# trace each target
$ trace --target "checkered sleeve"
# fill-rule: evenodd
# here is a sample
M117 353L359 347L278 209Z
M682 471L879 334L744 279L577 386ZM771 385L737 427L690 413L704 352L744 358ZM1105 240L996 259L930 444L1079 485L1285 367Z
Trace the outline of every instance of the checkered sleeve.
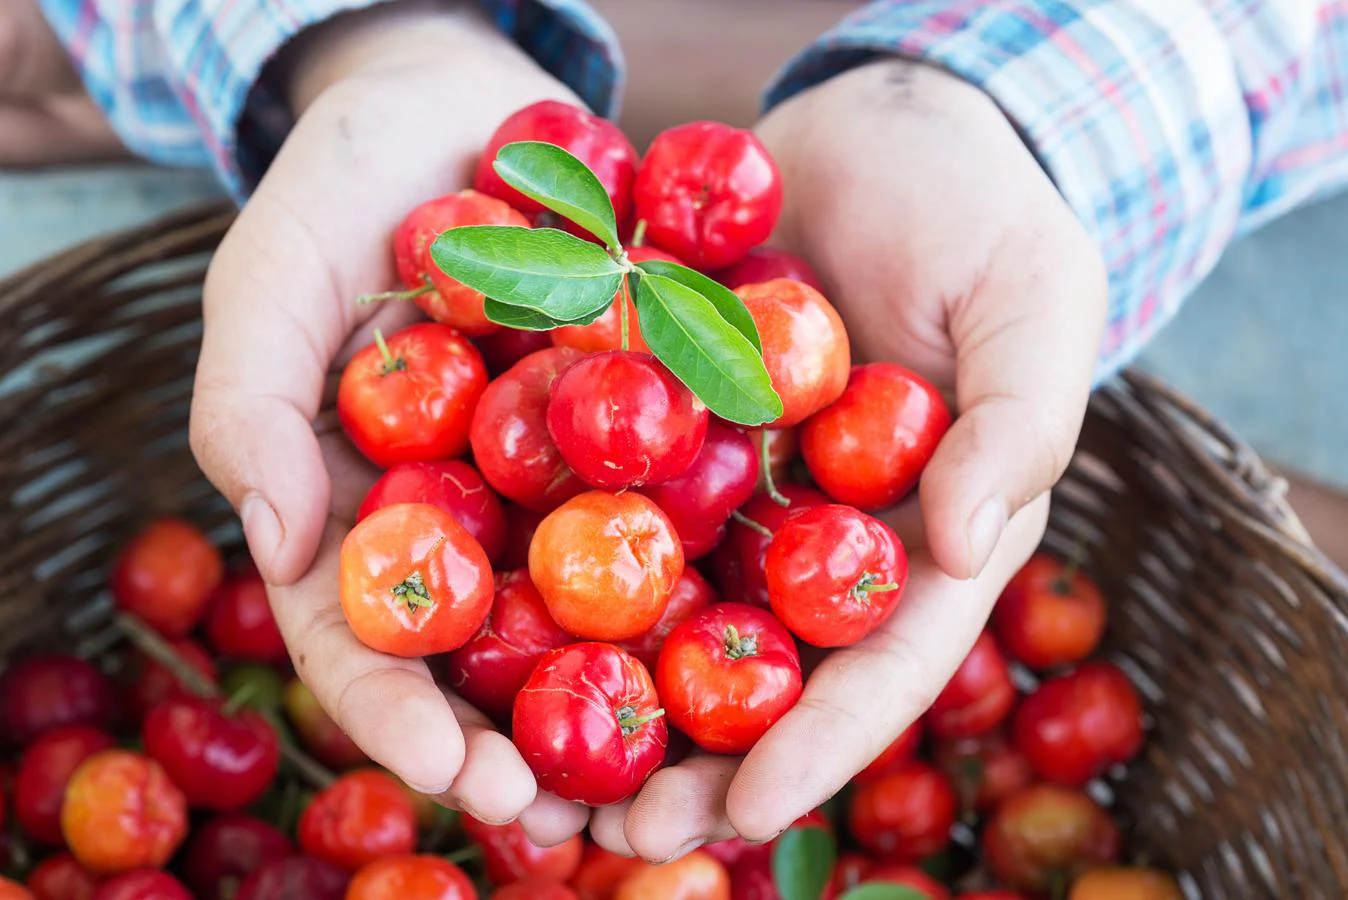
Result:
M1096 377L1102 380L1131 359L1210 270L1233 238L1348 182L1348 2L1344 0L889 0L871 3L838 25L785 67L766 93L768 105L879 55L896 54L939 64L989 93L1021 131L1060 191L1101 246L1110 276L1110 316Z

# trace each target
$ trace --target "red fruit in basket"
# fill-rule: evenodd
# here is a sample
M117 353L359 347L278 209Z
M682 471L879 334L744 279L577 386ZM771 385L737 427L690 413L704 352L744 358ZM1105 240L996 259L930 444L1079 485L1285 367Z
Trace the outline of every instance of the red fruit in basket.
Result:
M128 690L128 700L138 718L143 718L149 710L168 699L196 696L167 666L147 656L141 656L137 663L134 678ZM174 652L187 666L199 673L208 683L215 685L218 681L217 668L212 658L200 644L190 638L170 643Z
M205 619L205 633L208 642L219 656L268 663L284 663L288 658L287 650L271 609L263 579L254 567L250 566L225 578L213 594Z
M249 876L241 885L235 900L326 900L343 900L350 876L347 870L307 855L296 855L268 863Z
M1046 893L1053 885L1067 881L1080 872L1115 862L1119 853L1119 831L1108 813L1082 792L1040 783L1027 788L1006 799L986 822L981 839L985 862L996 878L1010 888L1033 894Z
M764 607L769 605L769 594L765 571L766 559L771 539L739 522L732 521L728 527L726 538L713 554L712 562L721 596L724 600L745 602ZM789 518L811 508L828 504L828 498L813 489L793 484L778 484L778 490L791 502L789 507L780 506L765 494L754 495L739 511L743 516L775 534Z
M765 571L773 613L799 638L818 647L836 647L854 644L883 624L898 605L908 578L907 555L899 538L886 523L846 506L828 505L809 509L788 518L774 537L767 553Z
M478 543L493 565L497 563L504 548L506 535L506 517L500 500L473 466L460 460L400 463L389 468L375 483L367 494L357 514L357 521L363 520L380 508L401 503L421 503L436 506L452 516Z
M98 879L84 868L71 853L62 853L46 858L30 871L27 878L27 887L37 900L92 900L98 886Z
M110 680L90 663L73 656L53 654L24 657L15 661L0 675L0 744L24 746L46 732L64 726L79 725L108 729L118 714L115 693Z
M184 885L168 873L151 868L145 868L119 875L102 883L94 896L94 900L194 900Z
M950 894L948 889L917 866L899 865L881 865L871 870L863 880L862 884L886 884L906 887L919 892L928 900L950 900Z
M595 844L586 843L584 847L581 862L569 883L576 893L578 900L611 900L620 884L637 870L644 868L647 864L639 858L622 857Z
M854 838L868 851L887 860L906 863L920 860L944 848L950 840L950 830L955 818L957 801L948 779L937 768L922 762L914 762L906 767L874 780L859 784L849 801L848 814L849 828Z
M538 786L566 799L597 807L614 803L634 794L662 762L669 735L650 675L639 661L610 644L580 643L554 650L545 655L518 696L513 711L513 741L537 778Z
M1125 674L1110 662L1098 661L1084 664L1074 671L1044 682L1023 701L1013 720L1013 739L1040 779L1078 788L1113 765L1128 762L1137 755L1143 743L1142 708L1137 692Z
M26 887L8 879L0 877L0 900L34 900L34 896Z
M984 630L975 642L965 659L927 712L926 717L930 731L937 739L952 739L974 737L997 728L1009 715L1016 701L1016 691L1005 659L990 634Z
M746 604L721 603L701 611L673 630L660 654L656 673L657 691L671 724L681 730L703 749L716 753L746 753L795 703L802 691L799 655L790 633L768 612Z
M114 746L114 739L104 731L86 726L67 726L47 732L25 750L20 760L15 778L13 794L15 817L24 834L34 841L51 846L63 846L64 840L61 830L61 809L68 784L75 770L88 758L98 752Z
M905 766L916 757L922 740L925 729L923 719L918 719L901 732L868 766L855 776L854 780L860 782L874 779Z
M298 827L298 840L304 852L316 858L353 871L381 857L412 853L416 846L416 820L414 807L397 782L381 771L366 769L343 774L317 794L301 815Z
M890 362L854 366L840 397L806 421L801 430L801 451L812 476L825 492L840 502L866 509L880 509L894 505L914 487L953 420L936 386L912 371Z
M180 789L171 782L161 766L148 757L125 750L107 749L90 756L76 769L69 782L61 812L62 832L69 848L82 865L95 874L112 874L144 867L161 868L181 844L187 832L186 801Z
M1002 645L1012 658L1033 669L1041 671L1083 660L1096 650L1105 629L1106 607L1102 594L1094 582L1071 565L1042 553L1034 555L1007 584L993 611L991 623Z
M787 278L804 283L821 292L825 291L822 280L810 264L803 259L789 252L771 247L761 246L753 249L739 262L727 268L713 273L712 278L732 290L746 285L762 283L781 278Z
M440 460L460 456L468 449L470 423L476 406L487 384L486 368L475 346L451 327L435 323L418 323L396 332L386 342L376 333L376 342L358 352L345 367L338 386L337 411L342 427L356 448L377 466L388 467L400 462Z
M1157 869L1138 867L1111 866L1091 870L1083 874L1073 884L1066 900L1183 900L1184 894L1172 876Z
M740 287L736 292L754 319L760 336L764 362L773 384L783 403L784 412L770 427L781 428L798 424L838 400L847 385L851 363L850 341L836 309L819 292L805 284L788 279L776 279L768 282Z
M465 814L461 820L465 836L482 847L484 868L493 885L500 886L532 878L561 882L570 879L578 869L582 858L583 840L578 834L559 844L546 848L539 847L530 840L518 822L496 825L485 823Z
M429 504L411 503L383 507L356 524L343 541L340 557L340 599L346 619L358 639L372 649L402 657L420 657L446 652L462 646L480 627L489 612L493 596L492 571L485 553L472 535L447 512Z
M494 378L508 370L527 356L553 346L553 332L543 331L529 331L503 327L497 331L476 339L475 343L483 359L490 377Z
M139 533L123 548L110 576L109 585L118 608L137 616L169 638L183 637L201 621L211 594L224 575L224 564L219 551L195 525L179 519L161 519L152 523Z
M285 687L284 706L289 719L306 750L320 762L332 769L345 770L368 763L368 759L362 750L343 732L322 707L311 691L298 678L294 678Z
M710 855L702 851L694 851L677 860L664 864L647 866L637 871L621 884L615 896L615 900L650 900L655 897L664 900L730 900L731 885L729 875L724 866Z
M274 826L252 816L241 814L224 814L210 820L196 829L188 841L183 868L185 880L199 900L232 900L242 880L268 863L291 856L295 850L289 838Z
M765 439L768 443L767 452L769 469L774 483L780 486L788 481L791 468L799 456L799 428L794 426L784 428L764 429L754 429L747 433L761 462L763 450L762 443ZM768 486L766 477L760 466L758 489L763 492Z
M428 854L409 854L386 857L369 862L357 871L347 887L346 900L477 900L478 894L470 878L456 865L442 857Z
M843 852L839 856L835 865L831 886L833 896L841 897L849 890L864 882L867 875L877 868L875 861L868 856L857 852Z
M615 642L617 646L639 659L651 672L655 670L661 650L671 632L694 615L716 602L716 598L710 586L695 568L686 566L675 585L663 614L656 624L636 638Z
M1008 797L1034 782L1034 774L1025 755L1008 743L1001 729L974 738L938 743L934 750L935 763L947 774L961 799L961 805L967 811L989 812Z
M448 683L458 695L493 718L508 718L515 698L546 651L569 644L573 639L553 621L541 596L524 569L497 574L495 595L489 615L477 633L465 645L451 653L446 661Z
M684 566L683 552L669 520L651 500L637 493L613 494L594 490L571 499L547 516L537 529L529 553L529 572L555 622L570 634L589 640L620 640L634 638L658 624Z
M533 879L528 881L514 883L494 891L491 895L491 900L579 900L576 892L566 885L550 881Z
M473 415L470 433L474 460L484 478L503 496L531 510L546 512L585 490L586 486L564 461L547 427L547 412L554 382L559 374L582 355L570 348L550 348L527 357L490 384L483 394Z
M275 731L263 716L252 710L231 711L223 707L219 700L204 698L184 698L167 701L151 710L144 723L142 737L146 754L159 763L175 784L180 787L190 806L217 811L238 810L256 801L270 787L279 769L279 742Z
M682 543L686 560L698 558L710 552L723 538L730 515L754 495L759 473L758 453L749 436L717 420L709 422L701 450L687 471L669 481L644 487L640 491L652 499L671 520Z
M623 302L623 291L620 287L610 308L591 324L564 326L550 331L551 341L556 346L569 347L587 353L622 350L622 312L619 304ZM641 335L638 317L630 296L626 301L628 317L628 350L645 353L649 352L649 348ZM676 263L681 263L676 257L654 248L642 246L627 248L628 260L634 264L655 260Z
M768 151L752 132L721 123L704 121L684 124L663 131L652 141L637 172L634 189L636 218L645 221L650 242L677 255L695 268L703 270L723 269L740 261L771 234L781 210L783 194L780 175Z

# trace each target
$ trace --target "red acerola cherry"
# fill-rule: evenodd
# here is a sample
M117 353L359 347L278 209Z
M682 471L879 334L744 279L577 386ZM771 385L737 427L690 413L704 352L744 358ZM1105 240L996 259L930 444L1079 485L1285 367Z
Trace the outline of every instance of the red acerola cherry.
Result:
M265 663L284 663L288 658L287 649L274 617L268 598L265 583L255 567L249 565L225 578L213 595L206 614L205 633L210 646L221 656Z
M368 759L362 750L341 729L322 707L309 688L296 677L286 685L283 702L287 715L305 749L326 766L340 771L369 763Z
M494 719L508 719L516 696L546 652L572 642L573 638L557 625L525 569L498 574L490 613L478 632L463 646L449 654L446 660L447 683L458 695Z
M520 361L530 355L553 346L553 332L543 331L530 331L504 327L497 331L474 340L481 354L489 374L493 379L507 371Z
M355 873L348 886L344 900L477 900L478 895L471 879L457 866L443 857L430 854L409 854L384 857L368 863Z
M226 711L218 700L202 698L181 698L167 701L151 710L145 720L142 737L146 753L161 764L173 782L181 788L190 806L218 811L240 810L260 798L275 779L279 766L279 742L275 731L263 716L252 710Z
M74 772L88 757L115 745L112 737L104 731L86 726L65 726L45 733L27 748L20 759L14 782L13 800L16 820L25 834L34 841L51 846L64 846L64 839L61 829L61 809L67 786Z
M1113 765L1128 762L1140 751L1143 741L1142 707L1138 694L1126 675L1110 662L1087 662L1076 670L1044 682L1023 701L1013 720L1014 741L1041 780L1078 788Z
M762 446L763 440L767 441L767 460L772 480L778 485L790 481L791 468L799 457L799 426L782 428L766 429L760 428L751 430L748 434L762 463L764 450ZM758 489L765 492L768 488L768 481L760 465Z
M639 869L619 887L612 900L647 900L654 897L663 900L730 900L731 885L729 875L722 864L709 854L701 851L694 851L674 861L657 865L647 865Z
M684 473L668 481L644 487L640 491L655 501L673 523L683 545L686 560L696 559L710 552L723 539L726 523L733 512L748 502L756 488L759 472L758 452L748 435L717 420L708 423L703 446L691 465Z
M647 863L638 858L620 856L595 844L585 843L581 863L569 883L576 893L578 900L612 900L619 885L637 870L645 867Z
M501 495L530 510L547 512L586 489L586 485L567 465L548 430L547 415L553 384L558 375L582 355L570 348L550 348L528 356L489 385L483 394L473 415L470 434L473 458L484 478Z
M799 656L790 633L770 613L747 604L721 603L703 610L672 631L659 657L656 676L658 693L671 723L701 747L713 753L746 753L795 703L803 690Z
M182 638L201 621L211 594L224 575L224 565L220 552L200 530L190 523L179 519L162 519L152 523L132 539L118 557L109 581L114 600L119 608L138 617L167 637Z
M926 716L931 733L938 739L953 739L974 737L997 728L1010 714L1016 702L1017 694L1005 659L990 633L984 631L979 636L963 662L933 703Z
M547 412L548 430L566 462L587 484L600 489L619 490L640 485L662 483L687 472L703 445L709 414L702 402L652 355L637 352L609 351L586 356L572 364L555 382Z
M638 659L651 671L655 670L659 655L669 635L674 629L697 613L715 603L717 598L709 585L696 569L686 566L675 585L663 614L655 625L635 638L614 643Z
M773 613L799 638L818 647L838 647L856 643L886 621L897 606L908 578L907 555L897 535L883 522L847 506L829 505L809 509L788 518L773 539L767 553L765 571Z
M1008 796L1034 782L1034 774L1025 756L1008 742L1002 729L973 738L939 743L934 748L934 761L951 779L966 811L988 812L995 808Z
M183 684L175 673L153 658L141 655L136 660L133 677L127 692L129 705L139 721L153 708L168 699L197 696ZM210 684L218 685L218 673L214 660L200 644L190 639L171 642L173 651L188 667L196 671Z
M15 660L0 676L0 745L24 746L46 732L62 726L83 725L98 728L110 728L118 714L115 691L108 677L88 662L73 656L53 654L31 656Z
M557 346L570 347L583 352L590 353L623 349L622 342L622 309L619 304L624 302L624 292L620 287L610 308L591 324L563 326L549 331L552 343ZM642 337L637 313L629 294L626 301L628 318L628 345L626 349L637 352L649 352L649 347ZM655 260L681 264L680 260L669 254L652 247L628 247L627 254L629 261L635 264Z
M506 535L506 520L501 501L473 466L460 460L400 463L390 467L371 487L357 513L357 521L361 521L380 508L400 503L423 503L435 506L450 514L478 543L493 565L497 563L504 548Z
M317 794L301 815L298 827L299 844L305 853L353 872L380 857L412 853L416 845L416 815L412 803L398 783L381 771L366 769L343 774Z
M0 900L35 900L34 895L24 886L16 882L0 876Z
M346 366L338 385L337 408L340 423L353 444L373 463L384 468L399 462L439 460L460 456L469 448L469 426L479 399L487 385L486 368L477 349L454 329L437 323L419 323L401 330L385 341L376 333L376 343L358 352Z
M267 863L245 879L234 900L294 900L299 897L305 900L343 900L351 874L340 867L307 855L296 855Z
M883 884L907 887L919 892L926 900L951 900L949 890L938 881L916 866L891 864L878 866L872 869L863 880L861 884Z
M826 493L840 502L866 509L881 509L894 505L915 486L952 421L949 410L936 387L912 371L893 363L873 363L852 368L843 394L804 423L801 433L801 452L813 478Z
M767 552L772 539L755 529L733 520L728 526L726 537L713 553L711 561L720 595L725 600L751 603L765 608L769 606L769 594L765 571ZM828 498L813 489L798 485L778 483L779 492L791 502L788 508L775 503L767 494L756 494L740 510L741 515L775 535L788 518L811 508L828 504Z
M82 865L96 874L113 874L145 867L158 868L166 864L185 838L188 828L186 799L157 762L141 754L109 747L89 757L72 773L61 809L61 828L68 847Z
M649 241L702 270L722 269L738 262L771 235L782 207L783 195L780 174L768 151L752 132L715 122L686 123L666 130L654 138L637 172L634 193L637 219L647 221Z
M873 780L890 772L903 767L916 758L924 734L925 728L923 720L919 718L901 732L866 768L856 775L854 780L859 782Z
M804 283L822 293L824 289L822 280L810 264L803 259L784 250L764 246L754 248L739 263L714 273L712 277L721 284L733 290L745 285L762 283L780 278L787 278Z
M957 809L957 799L947 777L937 769L925 763L915 762L892 773L858 785L850 801L848 811L849 828L855 839L867 850L885 859L897 862L913 862L925 858L947 846Z
M36 900L93 900L100 881L79 863L71 853L61 853L46 858L29 872L26 884Z
M1104 632L1106 623L1106 604L1097 585L1070 563L1064 564L1045 554L1035 554L1007 584L993 611L991 623L1002 645L1012 658L1037 671L1082 661L1094 652Z
M566 885L542 879L530 879L530 880L512 883L494 891L491 896L491 900L578 900L578 894Z
M539 787L566 799L596 807L613 804L634 794L663 761L669 734L651 677L641 662L610 644L580 643L554 650L545 655L518 696L513 711L513 740L537 779Z
M840 316L822 294L805 284L789 279L777 279L764 283L743 286L736 291L755 321L761 341L764 362L773 385L783 402L784 413L767 427L780 428L798 424L836 401L846 388L851 364L850 342Z
M199 900L232 900L242 880L268 863L291 856L295 849L290 839L276 827L252 816L240 814L226 814L214 818L197 828L190 838L186 849L183 870L186 882Z
M154 869L141 869L122 874L103 882L94 895L94 900L193 900L192 896L184 885L168 873Z
M583 839L577 834L559 844L546 848L539 847L532 842L517 821L498 826L485 823L468 815L463 815L462 824L465 835L480 846L483 852L483 863L488 877L494 885L501 886L533 878L564 883L576 873L582 859Z
M995 877L1010 888L1038 895L1048 892L1053 884L1067 881L1084 870L1116 862L1119 852L1119 831L1109 814L1083 793L1053 785L1037 784L1010 796L994 811L982 831L981 840L985 862Z

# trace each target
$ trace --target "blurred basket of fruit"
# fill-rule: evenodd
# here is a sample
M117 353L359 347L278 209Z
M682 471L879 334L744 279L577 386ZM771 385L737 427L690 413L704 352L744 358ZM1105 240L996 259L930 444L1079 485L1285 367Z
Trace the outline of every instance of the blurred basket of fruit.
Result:
M935 705L836 798L766 845L721 841L659 868L613 856L580 836L548 850L532 846L518 825L492 826L441 809L371 765L295 677L232 513L196 468L186 439L205 269L235 212L212 205L76 247L0 283L0 784L2 900L13 898L498 898L974 900L1344 897L1348 888L1348 581L1307 542L1275 479L1247 446L1201 410L1148 377L1130 372L1094 397L1077 457L1057 491L1046 544L1006 589L988 629ZM781 199L773 165L750 134L710 123L670 129L640 161L617 129L548 103L508 119L483 158L474 188L412 210L393 240L404 291L368 299L414 299L432 320L377 339L343 370L336 409L350 442L383 470L343 545L341 605L358 639L383 653L426 658L460 693L510 731L542 787L596 807L628 797L681 747L742 754L798 699L803 675L798 645L845 647L876 629L900 602L907 569L901 539L868 513L909 492L950 417L935 388L898 366L850 367L845 331L804 262L761 248ZM910 442L881 461L812 449L813 438L859 411ZM726 228L697 221L662 166L709 147L702 190L737 213ZM804 560L816 545L858 547L850 575L826 585ZM417 405L409 369L449 402ZM660 409L642 425L596 407ZM734 685L752 683L760 703L735 707ZM365 563L371 555L397 559L393 577ZM520 261L545 258L550 271L521 275ZM892 411L876 399L898 390L911 401ZM580 684L594 702L564 709Z

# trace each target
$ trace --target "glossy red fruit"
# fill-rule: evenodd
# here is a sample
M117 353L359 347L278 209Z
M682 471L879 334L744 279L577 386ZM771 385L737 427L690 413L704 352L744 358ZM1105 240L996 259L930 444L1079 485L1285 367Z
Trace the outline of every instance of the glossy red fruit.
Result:
M862 884L886 884L903 886L919 892L929 900L951 900L949 890L941 883L916 866L902 865L881 865L871 870L863 880Z
M685 566L671 594L664 612L656 624L636 638L615 642L617 646L639 659L651 672L655 670L661 650L670 634L674 629L697 613L717 602L713 590L703 577L692 566Z
M764 429L753 429L747 432L761 461L763 452L762 441L767 440L767 459L771 476L775 484L782 485L790 480L791 469L799 457L799 426L792 426L784 428ZM760 464L758 487L759 491L766 491L768 487L767 479Z
M98 879L88 871L69 853L61 853L46 858L29 872L26 883L36 900L92 900L98 886Z
M508 370L524 358L534 353L552 347L554 342L553 335L556 331L530 331L504 327L492 333L478 338L474 341L482 356L489 374L493 379Z
M620 856L595 844L587 843L584 847L581 863L569 883L577 895L577 900L612 900L619 885L638 869L644 868L647 864L638 858Z
M900 733L868 766L855 776L854 780L859 782L871 780L903 767L916 758L925 730L923 719L918 719Z
M168 700L151 710L144 723L142 737L146 753L161 764L173 782L181 788L190 806L217 811L238 810L256 801L270 787L279 769L279 741L273 728L260 713L245 709L227 714L219 700L202 698Z
M1053 884L1069 880L1084 870L1116 862L1119 854L1119 832L1109 814L1083 793L1052 785L1038 784L1027 788L1006 799L987 821L981 839L985 862L994 876L1008 887L1037 895L1048 891Z
M503 825L490 825L465 814L462 818L462 825L465 835L482 848L484 866L488 877L494 885L500 886L533 878L564 883L578 871L582 857L583 841L579 834L551 847L541 848L531 842L518 821Z
M545 655L516 700L513 712L513 740L537 779L539 787L566 799L594 806L610 805L634 794L662 762L669 735L651 677L639 661L610 644L580 643L554 650Z
M799 638L818 647L838 647L856 643L886 621L899 604L908 576L907 554L897 534L884 522L846 506L829 505L806 510L789 518L773 538L766 557L765 573L773 612Z
M501 501L473 466L460 460L400 463L389 468L375 483L367 494L357 514L357 521L363 520L380 508L401 503L420 503L435 506L452 516L478 543L492 564L497 564L503 551L506 537L506 517Z
M956 797L947 777L934 767L922 762L913 762L906 767L858 786L850 800L848 810L849 828L854 838L868 851L887 860L898 862L916 862L944 848L948 843L957 808Z
M724 867L714 858L702 851L693 852L666 864L645 866L637 871L619 887L614 900L647 900L654 897L663 900L730 900L730 878Z
M0 745L25 746L44 733L63 726L81 725L106 729L113 725L117 712L115 692L107 676L88 662L70 655L52 654L25 657L14 661L0 676Z
M249 565L225 578L212 596L205 619L205 638L218 655L235 659L277 664L288 661L288 653L270 606L265 583L255 567Z
M414 208L400 224L394 235L394 255L399 277L408 292L402 296L414 297L418 306L434 321L449 326L470 337L490 334L500 327L485 316L483 295L446 274L436 265L430 254L430 246L442 232L462 226L488 225L528 227L530 222L518 211L501 200L470 189L432 199Z
M1025 756L1007 741L1003 731L997 730L974 738L938 743L934 749L934 760L950 779L965 811L990 812L1006 798L1034 782L1034 774Z
M770 236L781 210L783 197L780 173L767 150L752 132L721 123L704 121L675 126L655 136L638 170L634 190L637 219L646 221L650 242L677 255L691 266L703 270L721 269L735 264Z
M1138 694L1126 675L1111 663L1096 660L1043 683L1024 700L1013 719L1013 740L1040 778L1061 785L1080 787L1113 765L1128 762L1138 754L1143 744L1142 708Z
M567 465L548 430L547 413L554 381L560 373L581 356L580 352L567 348L550 348L528 356L491 383L484 392L473 415L470 433L473 458L482 475L498 493L524 507L539 512L547 512L586 489L585 483Z
M1157 869L1138 866L1109 866L1092 869L1081 876L1073 883L1067 900L1184 900L1185 895L1172 875Z
M660 655L656 673L657 691L670 722L705 750L716 753L745 753L794 705L802 690L799 656L790 633L768 612L746 604L721 603L699 612L672 632Z
M185 880L198 900L231 900L245 878L268 863L289 857L295 852L290 839L276 827L252 816L241 814L224 814L209 820L194 831L187 845L183 867Z
M368 863L355 873L347 888L346 900L477 900L478 894L470 878L457 866L443 857L429 854L410 854L385 857Z
M185 797L156 761L140 754L113 748L100 751L84 761L71 776L61 810L62 833L70 850L84 867L97 874L112 874L144 867L163 867L184 840L188 827Z
M448 683L458 695L494 719L508 719L515 698L544 654L573 640L551 617L543 600L524 569L498 573L491 611L479 630L465 645L449 654L446 660Z
M765 567L771 539L739 522L732 521L727 528L727 535L712 557L712 565L722 600L745 602L767 608L770 603ZM779 492L791 502L789 507L780 506L765 494L754 495L740 510L743 516L775 534L788 518L811 508L828 504L828 498L813 489L797 485L778 483Z
M306 855L296 855L267 863L249 876L241 885L235 900L320 900L343 900L351 874L340 867Z
M991 622L1001 644L1012 658L1037 671L1041 671L1082 661L1094 652L1104 632L1106 621L1105 601L1097 585L1074 567L1041 553L1033 556L1007 584L993 611Z
M784 413L767 427L782 428L798 424L838 400L847 386L851 364L850 342L840 316L823 295L806 284L788 279L775 279L764 283L741 286L736 292L754 319L761 341L764 362L773 385L783 402Z
M812 476L824 491L839 502L865 509L883 509L895 504L913 489L953 420L943 398L935 386L911 370L890 362L853 366L842 396L807 420L801 430L801 452Z
M94 900L194 900L184 885L168 873L154 869L141 869L119 875L102 883L94 896Z
M777 888L771 864L771 853L759 855L750 855L742 858L728 868L731 883L730 900L781 900L781 894Z
M576 892L566 885L545 880L532 879L527 881L513 883L491 893L491 900L579 900Z
M754 494L759 474L758 452L750 438L744 433L718 420L709 421L702 448L688 470L671 480L641 488L641 492L652 499L671 520L683 545L685 560L696 559L708 553L723 539L731 514L745 504Z
M565 326L549 331L552 343L557 346L569 347L588 353L625 349L622 345L622 313L623 291L620 287L610 308L591 324ZM629 295L626 302L628 317L628 350L639 352L649 352L649 347L642 337L637 313ZM641 246L627 248L628 260L634 264L654 260L682 264L678 258L652 247Z
M369 761L366 755L340 728L327 713L307 686L296 677L285 686L284 706L290 722L294 727L305 749L319 761L330 768L340 771L363 765Z
M224 563L219 551L202 532L190 523L179 519L161 519L152 523L134 537L122 550L108 581L118 608L137 616L167 637L182 638L201 621L211 594L224 575Z
M461 455L468 449L470 424L477 404L487 384L486 368L476 348L453 328L436 323L416 323L392 335L382 349L377 342L359 351L345 367L338 386L337 411L342 427L356 448L377 466L387 467L400 462L441 460Z
M739 262L730 267L713 273L712 277L720 283L733 290L745 285L762 283L780 278L787 278L804 283L822 293L824 289L822 280L810 264L803 259L789 252L771 247L761 246L753 249Z
M142 655L136 660L133 678L128 689L128 701L138 720L143 718L149 710L168 699L197 696L171 670L152 658ZM176 655L189 667L197 672L211 685L218 685L218 673L214 660L200 644L189 638L171 644Z
M380 857L412 853L417 845L415 808L397 782L383 772L366 769L345 773L316 795L301 815L298 827L298 839L303 852L352 872Z
M593 490L570 500L547 516L536 531L530 550L529 573L555 622L571 635L592 640L624 640L636 637L658 624L685 564L672 524L651 500L637 493L612 494Z
M13 797L15 817L24 834L33 841L50 846L64 846L64 840L61 830L61 809L67 786L73 773L88 757L115 745L112 737L102 730L86 726L65 726L45 733L26 749L20 759L15 779Z
M980 635L963 662L929 709L926 718L931 733L939 739L953 739L973 737L994 730L1006 720L1015 704L1017 695L1006 661L990 633L984 630Z

